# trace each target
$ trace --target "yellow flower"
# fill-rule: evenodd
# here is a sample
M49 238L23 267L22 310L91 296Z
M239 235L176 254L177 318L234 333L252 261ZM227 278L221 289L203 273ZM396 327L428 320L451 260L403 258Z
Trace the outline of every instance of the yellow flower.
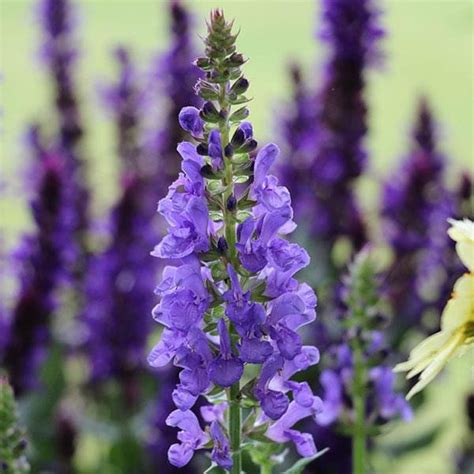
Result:
M458 220L449 219L449 221L452 226L448 231L448 235L456 242L456 250L460 259L470 272L474 272L474 222L468 219Z
M455 284L453 293L444 310L441 317L441 330L423 341L411 351L408 361L397 365L394 370L398 372L408 371L407 378L411 378L421 373L419 380L407 395L408 399L420 391L436 377L449 361L456 356L462 355L474 341L474 273L474 223L467 219L461 221L449 220L452 225L447 234L456 241L456 250L461 260L468 268L471 273L467 273L460 277Z

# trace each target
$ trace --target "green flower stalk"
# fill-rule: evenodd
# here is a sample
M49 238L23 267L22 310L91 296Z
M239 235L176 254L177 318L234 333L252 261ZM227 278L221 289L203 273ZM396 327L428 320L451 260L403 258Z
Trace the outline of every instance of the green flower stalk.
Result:
M30 468L24 453L26 446L25 434L18 426L18 419L13 391L6 377L0 375L0 472L8 474L21 474L30 472Z
M349 342L352 350L354 378L353 379L352 398L354 410L353 430L352 434L353 446L353 474L363 474L365 470L367 453L366 410L366 387L368 383L368 368L364 359L364 350L361 337L364 330L370 330L370 323L372 318L377 312L378 297L376 289L375 270L373 263L367 250L358 254L350 268L346 284L347 294L344 300L348 307L347 324L349 329L354 335Z
M411 410L403 396L394 390L395 378L390 366L386 363L387 353L382 327L387 320L381 313L382 306L379 297L379 289L376 265L367 246L355 258L349 269L348 275L344 278L339 301L343 302L342 315L342 330L341 339L346 342L335 344L329 350L336 358L322 373L320 378L324 391L323 398L325 409L318 418L317 422L323 427L327 426L352 438L352 474L360 474L366 472L368 453L368 439L378 433L381 425L397 417L408 421L412 415Z

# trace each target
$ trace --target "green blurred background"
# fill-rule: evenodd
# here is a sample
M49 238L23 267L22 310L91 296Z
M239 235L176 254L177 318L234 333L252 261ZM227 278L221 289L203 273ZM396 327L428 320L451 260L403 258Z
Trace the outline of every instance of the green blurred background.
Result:
M377 181L390 173L408 146L407 134L412 120L417 97L423 93L430 99L439 120L440 146L449 158L451 174L463 167L473 168L474 95L473 91L474 45L474 5L473 1L391 0L379 4L383 14L381 21L388 34L381 46L385 56L384 65L368 75L368 99L370 107L370 134L368 141L370 168L360 187L361 198L369 212L373 212L377 204ZM96 211L98 215L114 200L117 169L114 154L113 129L97 102L97 85L114 76L114 65L110 52L118 44L129 44L143 68L147 67L153 55L167 47L167 10L165 0L83 0L78 2L77 32L82 51L78 72L80 92L86 104L85 121L88 133L87 148L91 183L97 194ZM253 99L251 109L257 137L276 141L276 114L287 94L287 66L292 61L301 61L316 86L320 78L319 67L324 57L324 50L314 38L319 19L315 1L233 0L187 0L196 15L196 36L204 31L204 19L212 7L224 7L227 16L236 18L236 24L242 29L239 42L240 50L250 58L247 69ZM3 79L0 89L2 107L1 170L7 185L1 200L0 211L3 238L7 250L13 246L20 232L28 228L27 195L20 179L27 162L22 146L22 134L30 120L37 119L48 122L50 91L46 76L42 73L38 57L39 31L34 14L34 2L30 0L1 0L1 67ZM464 397L473 386L473 353L455 362L445 374L428 390L428 402L410 425L393 428L379 439L382 445L407 438L440 422L444 423L444 432L432 446L400 459L376 460L378 474L449 474L452 470L452 457L464 431Z

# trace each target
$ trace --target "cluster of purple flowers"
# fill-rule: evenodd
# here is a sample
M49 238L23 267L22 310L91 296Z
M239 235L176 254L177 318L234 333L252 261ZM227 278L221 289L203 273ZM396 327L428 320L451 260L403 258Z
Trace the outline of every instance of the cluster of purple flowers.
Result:
M291 381L294 374L319 362L319 353L315 347L304 345L297 330L315 319L316 296L308 285L298 283L293 275L310 263L305 250L281 237L295 229L289 193L269 171L280 151L272 143L262 148L254 160L247 154L256 148L251 124L245 120L249 113L245 105L233 112L231 106L247 103L245 92L250 84L239 72L244 60L235 50L235 35L219 10L211 15L206 45L206 57L199 58L196 63L207 75L197 83L196 89L205 102L201 109L186 106L179 114L180 125L199 143L183 142L177 146L182 160L182 172L157 207L168 223L168 232L154 250L152 255L178 264L165 267L162 279L155 292L161 299L153 311L154 319L164 326L160 341L148 356L151 366L162 367L171 361L181 369L178 385L171 396L177 408L169 416L166 424L180 428L179 443L171 445L168 454L171 464L179 467L187 464L195 451L213 441L212 460L228 471L237 458L235 446L231 446L222 419L214 413L217 408L204 408L211 429L203 431L196 416L191 410L199 396L229 388L236 397L229 400L230 419L237 405L247 398L257 403L263 412L260 423L268 423L266 437L279 443L293 441L301 456L312 456L316 451L311 435L292 429L294 424L303 418L320 413L322 406L320 399L314 396L308 384ZM253 380L251 391L239 392L239 385L246 367L253 364L260 365L259 375Z
M139 89L135 82L136 74L128 51L120 47L115 54L120 70L119 82L107 90L107 98L114 116L117 131L118 153L121 159L122 176L121 194L110 215L109 233L111 238L106 248L90 259L87 281L87 304L84 314L84 321L87 329L86 346L88 356L91 362L93 381L115 379L121 384L127 405L132 407L137 400L137 375L145 361L145 347L150 328L149 319L146 315L153 306L150 284L155 275L156 267L148 263L149 256L145 249L150 247L156 236L148 211L147 186L140 170L141 146L139 136L139 128L141 120L139 102Z
M21 270L19 276L19 292L11 316L4 320L5 332L1 337L5 337L2 359L2 366L6 368L16 395L20 395L38 386L40 366L44 359L50 338L50 324L56 304L56 290L63 277L64 251L67 244L66 239L63 199L65 191L65 183L62 159L58 153L47 149L41 144L38 127L33 127L30 132L30 148L35 159L34 181L30 184L34 191L30 207L36 230L25 237L16 252L16 262Z
M454 255L454 245L447 235L448 217L462 215L463 190L458 197L446 187L445 180L445 166L446 158L437 150L435 125L432 113L426 100L421 100L418 109L417 119L412 134L412 149L393 176L384 184L381 211L385 236L393 251L393 263L388 273L387 282L387 294L394 312L397 316L397 325L394 329L395 341L399 341L405 332L413 326L423 329L422 318L429 310L434 311L435 315L440 313L448 298L455 280L463 270ZM465 187L470 188L469 184L460 183Z
M63 199L65 205L70 211L67 216L70 239L67 265L76 286L81 285L86 271L88 247L89 209L89 191L86 185L84 161L82 157L81 142L84 132L81 119L77 89L75 82L74 68L78 53L75 44L73 29L75 20L72 6L69 0L40 0L39 5L39 18L43 28L43 40L41 54L54 85L54 101L57 119L57 131L50 140L53 148L60 150L68 190Z
M378 56L376 48L377 41L383 34L377 23L377 13L369 0L328 0L323 2L323 29L320 36L329 45L330 53L322 88L317 94L302 83L300 72L293 70L294 98L292 109L288 111L289 118L283 122L283 134L291 159L281 164L280 175L291 191L294 200L297 220L310 222L307 230L313 239L327 243L331 247L341 236L348 237L353 249L360 249L366 240L365 225L353 191L354 180L362 174L367 159L363 141L367 130L364 94L364 68Z

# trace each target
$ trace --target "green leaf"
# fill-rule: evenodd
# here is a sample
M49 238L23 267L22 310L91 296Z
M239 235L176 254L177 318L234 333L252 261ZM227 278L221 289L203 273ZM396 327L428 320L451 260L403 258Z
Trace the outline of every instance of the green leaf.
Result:
M298 461L291 467L289 469L285 470L283 474L301 474L304 468L310 463L316 459L320 457L328 451L329 451L329 448L325 448L313 456L305 458L302 458Z

